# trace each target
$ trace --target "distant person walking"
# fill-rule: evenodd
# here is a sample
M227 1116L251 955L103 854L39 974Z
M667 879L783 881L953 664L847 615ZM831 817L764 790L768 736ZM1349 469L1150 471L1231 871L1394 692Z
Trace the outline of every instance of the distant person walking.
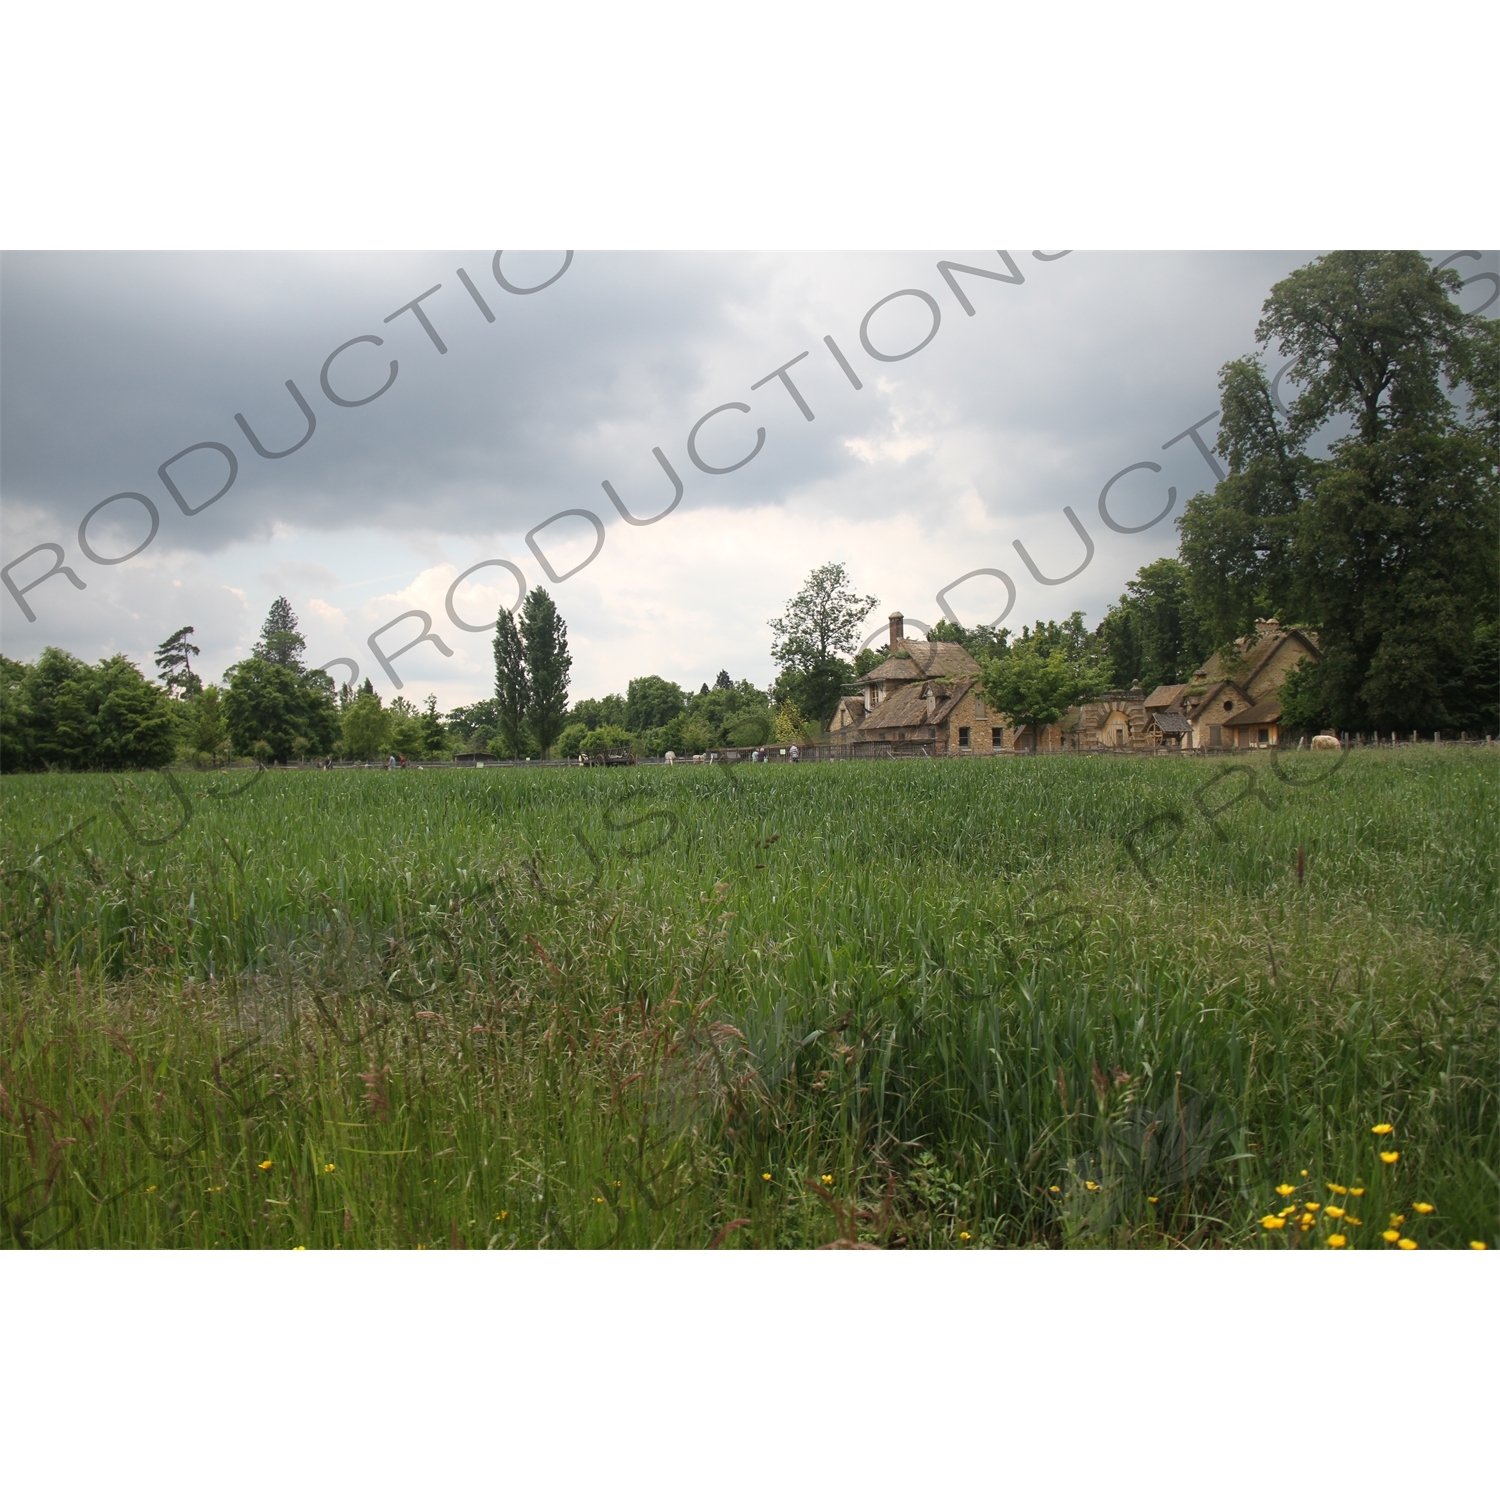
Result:
M794 744L790 747L789 754L789 758L791 762L796 763L800 761L800 750L798 746Z

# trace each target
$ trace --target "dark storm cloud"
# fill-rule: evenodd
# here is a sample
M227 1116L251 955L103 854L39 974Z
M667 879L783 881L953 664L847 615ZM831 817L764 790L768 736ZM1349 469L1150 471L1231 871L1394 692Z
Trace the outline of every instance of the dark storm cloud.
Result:
M831 255L576 253L506 253L500 273L520 287L557 277L545 290L516 296L496 280L492 252L397 254L10 254L0 264L0 468L5 563L42 541L62 547L86 592L55 576L29 595L36 623L0 595L7 648L25 655L50 640L90 655L121 648L139 657L186 617L212 632L227 663L252 635L269 594L285 589L341 653L362 655L365 633L414 601L441 620L446 579L486 557L509 556L542 581L524 534L560 510L590 510L608 532L601 559L561 586L566 607L603 637L626 626L673 641L712 631L765 648L764 622L798 576L837 546L887 599L920 618L937 618L936 592L973 568L1004 570L1018 587L1017 619L1103 609L1141 563L1175 549L1174 517L1215 470L1183 430L1216 409L1219 366L1250 349L1263 298L1306 253L1035 254L982 251ZM120 491L139 492L160 518L151 547L119 567L92 564L78 547L79 520ZM100 557L123 555L148 534L146 503L123 499L92 520L87 537ZM947 596L965 620L990 616L1004 589L989 573ZM158 467L193 445L223 445L238 465L233 487L205 508L228 471L221 449L202 446L167 469L192 515L184 515ZM659 515L675 497L655 448L684 487L681 504L651 528L627 527L602 484L638 519ZM568 529L592 546L591 522L573 519L539 539L563 571ZM759 573L744 576L739 515L756 517ZM259 456L235 415L273 452L297 446L309 427L288 379L316 419L312 436L282 459ZM1109 505L1128 535L1101 522L1099 490L1123 469ZM1090 565L1062 586L1035 581L1014 545L1020 541L1044 580ZM22 585L51 565L46 553L23 564ZM1087 555L1063 507L1089 530ZM713 551L713 517L733 545ZM781 561L768 571L765 528Z

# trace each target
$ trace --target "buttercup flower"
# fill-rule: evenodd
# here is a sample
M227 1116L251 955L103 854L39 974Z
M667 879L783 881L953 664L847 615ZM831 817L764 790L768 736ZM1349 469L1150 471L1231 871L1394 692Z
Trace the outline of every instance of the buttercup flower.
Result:
M762 1172L762 1180L769 1182L772 1180L772 1174L769 1172Z
M1307 1178L1309 1176L1309 1172L1305 1169L1300 1172L1300 1176L1303 1178Z
M1347 1240L1346 1236L1340 1233L1335 1233L1328 1237L1327 1243L1331 1248L1338 1249L1344 1248L1347 1244Z
M273 1167L273 1161L269 1159L259 1162L259 1169L264 1171L269 1170Z
M1348 1191L1348 1187L1334 1183L1326 1183L1327 1191L1334 1195L1345 1195Z
M1434 1205L1426 1202L1418 1202L1413 1204L1414 1210L1420 1214L1429 1214L1435 1211Z
M300 1245L292 1248L298 1251L305 1251L306 1249L305 1245Z
M325 1173L332 1173L337 1169L334 1163L327 1163L324 1168Z
M1299 1226L1304 1232L1312 1228L1315 1222L1315 1217L1311 1214L1304 1214L1299 1221Z
M1393 1132L1394 1128L1393 1124L1389 1123L1378 1123L1371 1127L1373 1133L1379 1136L1387 1135Z
M1333 1205L1329 1205L1325 1210L1326 1215L1338 1219L1344 1217L1346 1211L1341 1207Z
M1389 1217L1389 1223L1391 1227L1398 1227L1405 1223L1405 1216L1393 1213Z
M1399 1232L1394 1229L1388 1229L1383 1231L1381 1237L1389 1244L1395 1244L1400 1238Z
M1383 1151L1378 1154L1382 1162L1388 1165L1393 1164L1399 1160L1400 1153L1397 1151Z
M959 1239L965 1242L969 1241L971 1237L970 1233L966 1231L961 1231L959 1234Z
M1322 1205L1316 1202L1309 1201L1304 1205L1306 1210L1310 1212L1315 1212L1319 1211Z
M1154 1196L1148 1196L1148 1202L1154 1205L1158 1203L1159 1201L1158 1197Z
M1416 1250L1418 1246L1416 1242L1408 1238L1401 1238L1397 1243L1400 1250Z
M1086 1181L1085 1185L1087 1190L1092 1191L1098 1191L1099 1187L1097 1183L1092 1181Z
M1358 1226L1362 1225L1362 1220L1349 1214L1345 1219L1346 1225L1353 1226Z
M508 1217L508 1211L502 1210L495 1215L495 1221L502 1221Z
M1348 1190L1350 1195L1357 1197L1363 1196L1366 1190L1361 1186L1352 1187Z
M1054 1185L1049 1187L1049 1192L1056 1194L1060 1193L1060 1188Z
M1281 1230L1285 1228L1285 1218L1274 1214L1268 1214L1260 1219L1261 1226L1268 1230Z
M156 1192L158 1188L154 1185L152 1185L147 1187L146 1192Z
M1279 1185L1275 1188L1275 1192L1279 1195L1286 1197L1292 1196L1296 1190L1292 1185L1284 1183Z
M833 1177L832 1174L823 1174L821 1180L824 1185L832 1185L833 1181Z
M1475 1240L1468 1243L1471 1250L1485 1250L1489 1247L1482 1241Z

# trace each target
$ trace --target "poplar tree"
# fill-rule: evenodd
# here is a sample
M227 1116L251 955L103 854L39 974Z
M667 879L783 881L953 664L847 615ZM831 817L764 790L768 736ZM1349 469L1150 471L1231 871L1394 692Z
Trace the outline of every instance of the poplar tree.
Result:
M566 625L549 595L540 587L528 593L519 625L529 692L524 720L544 759L562 729L566 718L572 660L569 652Z
M502 609L497 618L494 646L495 674L495 703L498 735L509 758L520 758L524 747L526 718L530 700L530 689L522 640L512 611Z

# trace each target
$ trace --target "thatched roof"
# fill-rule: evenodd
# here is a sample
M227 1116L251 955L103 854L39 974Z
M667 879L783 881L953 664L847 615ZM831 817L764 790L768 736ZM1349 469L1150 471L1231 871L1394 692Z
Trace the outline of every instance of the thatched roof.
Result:
M964 647L952 642L928 642L902 639L895 651L859 680L861 684L922 680L938 677L977 677L981 670L980 665Z
M1233 714L1224 721L1225 727L1247 727L1264 726L1279 722L1281 711L1280 699L1273 695L1269 695L1258 703L1244 708Z

